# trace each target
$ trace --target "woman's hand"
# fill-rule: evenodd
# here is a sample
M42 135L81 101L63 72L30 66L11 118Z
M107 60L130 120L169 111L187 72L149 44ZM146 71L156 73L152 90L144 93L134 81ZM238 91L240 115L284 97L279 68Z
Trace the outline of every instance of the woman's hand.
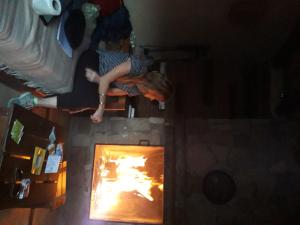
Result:
M85 75L88 81L90 82L99 84L100 80L100 77L98 73L93 70L89 68L85 68Z
M96 109L95 113L90 116L90 118L92 121L92 122L96 123L100 123L102 121L103 117L103 111L102 107L99 106L97 110Z

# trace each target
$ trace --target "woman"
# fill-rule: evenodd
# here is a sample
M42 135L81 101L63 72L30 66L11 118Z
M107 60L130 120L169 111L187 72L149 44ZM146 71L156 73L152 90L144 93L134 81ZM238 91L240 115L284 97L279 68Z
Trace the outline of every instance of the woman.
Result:
M106 98L106 95L118 96L123 95L135 96L141 94L151 100L165 101L171 95L172 89L172 85L165 76L157 72L148 72L148 67L153 63L149 60L142 60L126 53L111 52L87 50L79 58L76 69L74 79L73 90L69 93L56 95L51 97L43 98L34 97L31 93L25 93L16 98L12 98L8 103L8 107L17 104L29 109L35 106L54 108L65 108L73 110L95 108L97 109L90 117L92 121L97 123L101 122L103 115Z

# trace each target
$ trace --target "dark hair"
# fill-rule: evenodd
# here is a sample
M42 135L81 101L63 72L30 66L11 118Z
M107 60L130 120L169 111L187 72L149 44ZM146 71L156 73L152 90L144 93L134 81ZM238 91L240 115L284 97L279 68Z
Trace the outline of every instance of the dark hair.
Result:
M144 85L146 87L152 90L154 90L158 92L163 96L165 100L169 99L172 95L173 91L173 86L171 82L167 79L167 76L156 71L152 71L152 72L145 73L143 76L142 82Z
M125 83L129 83L142 84L147 88L150 90L156 91L157 92L164 97L165 100L169 99L172 96L173 92L173 86L171 82L168 79L166 75L162 74L157 71L151 71L153 72L148 72L137 76L133 76L127 75L122 77L118 79L118 82Z

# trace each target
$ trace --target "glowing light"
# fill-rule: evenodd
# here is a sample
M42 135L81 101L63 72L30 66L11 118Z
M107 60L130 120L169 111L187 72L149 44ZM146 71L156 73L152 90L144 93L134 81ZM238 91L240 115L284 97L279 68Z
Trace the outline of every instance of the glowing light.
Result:
M151 224L161 224L163 219L163 184L164 180L163 173L163 147L153 147L127 146L101 145L96 148L95 153L94 168L91 198L90 215L90 219L98 219L110 221L137 222L138 223L143 222Z
M163 184L154 182L152 178L147 175L147 172L141 170L145 167L145 163L147 159L143 156L129 156L121 158L113 159L106 160L108 159L103 158L102 162L105 162L100 165L100 171L102 179L101 183L98 183L95 194L98 203L95 209L99 214L103 214L112 209L116 206L119 200L120 194L123 192L137 192L137 196L143 197L149 201L153 201L154 200L151 194L151 188L156 185L162 192L163 188ZM108 163L115 166L115 178L110 176L112 171L104 166Z

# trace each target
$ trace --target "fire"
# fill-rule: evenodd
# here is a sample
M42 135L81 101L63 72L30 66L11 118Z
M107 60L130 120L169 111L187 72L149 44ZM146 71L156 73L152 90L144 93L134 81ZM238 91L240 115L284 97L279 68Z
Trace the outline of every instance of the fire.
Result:
M108 145L96 145L94 159L93 176L91 196L90 215L90 219L97 219L109 221L130 222L136 223L159 224L163 223L164 168L164 149L160 146L142 146Z
M102 214L106 213L111 210L117 205L119 201L119 197L122 192L134 192L138 196L146 199L149 201L155 201L151 193L151 187L157 186L162 192L163 188L163 184L154 181L153 178L149 177L145 171L140 170L145 167L145 163L147 159L143 156L127 156L115 159L108 159L105 157L101 158L103 163L100 166L101 176L102 180L98 183L95 194L98 203L95 209L97 213ZM115 167L113 172L110 167ZM116 173L112 176L112 173Z

